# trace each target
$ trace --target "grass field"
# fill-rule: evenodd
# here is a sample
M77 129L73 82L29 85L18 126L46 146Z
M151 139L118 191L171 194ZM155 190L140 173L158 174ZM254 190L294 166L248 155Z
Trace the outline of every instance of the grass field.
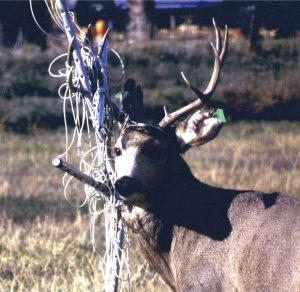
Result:
M19 135L5 132L0 134L0 157L1 161L0 178L0 291L102 291L103 276L99 268L99 257L93 252L89 234L89 220L86 208L76 209L65 201L61 184L62 173L50 166L51 157L63 152L64 142L64 135L61 131L53 132L44 131L32 136ZM241 122L227 125L213 142L185 154L196 176L207 183L219 186L244 189L257 189L269 192L275 190L289 193L300 198L300 160L299 151L300 139L299 122ZM131 285L132 291L168 291L166 286L143 259L133 243L130 249L130 259L132 274ZM78 192L73 194L77 199L83 199L83 193ZM104 237L100 234L97 240L100 247Z

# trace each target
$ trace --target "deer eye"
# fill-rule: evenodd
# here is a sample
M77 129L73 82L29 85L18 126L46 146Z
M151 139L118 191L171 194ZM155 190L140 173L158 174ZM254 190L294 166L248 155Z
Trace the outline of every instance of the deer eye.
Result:
M114 149L115 155L116 156L120 156L121 154L122 153L120 148L116 148Z

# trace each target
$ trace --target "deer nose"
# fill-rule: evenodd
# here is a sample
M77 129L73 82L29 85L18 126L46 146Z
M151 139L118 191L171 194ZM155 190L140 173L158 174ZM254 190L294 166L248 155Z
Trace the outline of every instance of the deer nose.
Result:
M124 176L116 180L115 184L115 188L118 193L123 197L125 198L132 195L137 192L138 192L139 188L139 184L137 180L137 179L128 176Z

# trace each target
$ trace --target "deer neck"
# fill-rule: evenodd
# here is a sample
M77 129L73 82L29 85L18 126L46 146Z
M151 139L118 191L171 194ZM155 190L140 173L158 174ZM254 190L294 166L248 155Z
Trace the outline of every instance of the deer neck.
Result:
M137 241L145 255L170 286L173 286L174 282L170 266L170 258L173 240L178 229L190 232L196 231L201 239L202 236L209 237L215 240L222 240L230 234L231 230L231 226L227 214L228 209L232 199L235 195L232 191L219 189L206 185L196 179L183 159L179 156L175 157L171 157L167 165L163 181L149 196L151 199L150 209L146 210L136 207L129 209L125 216L125 220L130 231Z
M192 187L191 186L195 184L195 179L186 164L181 157L171 157L168 162L164 175L164 179L159 184L151 193L147 194L150 198L150 206L147 210L137 207L128 207L126 211L123 215L126 224L130 234L138 244L145 257L150 261L157 271L171 287L175 287L175 282L171 272L170 257L170 253L173 236L173 223L160 215L168 206L168 197L172 196L169 190L169 188L173 189L173 186L177 191Z
M161 245L161 241L157 237L162 233L162 229L166 226L172 229L174 225L184 227L189 230L193 230L200 234L210 237L215 240L221 240L227 237L231 230L230 224L227 216L229 207L233 199L239 192L234 190L230 190L213 187L205 184L198 180L194 177L185 161L179 155L170 158L167 164L163 178L157 188L147 195L149 199L149 206L146 210L138 207L129 207L125 213L124 217L126 222L134 229L148 233L147 238L152 238L157 239L157 243ZM164 230L165 234L171 234L171 233Z

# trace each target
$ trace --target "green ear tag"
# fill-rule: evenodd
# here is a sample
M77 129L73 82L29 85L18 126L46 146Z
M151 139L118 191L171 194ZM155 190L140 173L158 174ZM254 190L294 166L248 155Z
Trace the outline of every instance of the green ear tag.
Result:
M115 93L115 97L116 99L121 101L122 99L122 92L118 92L116 95Z
M225 123L226 123L226 120L223 109L217 108L213 114L214 117L217 117L220 122Z
M122 92L124 93L120 92L119 91L116 95L115 93L115 98L121 101L130 93L127 91Z

